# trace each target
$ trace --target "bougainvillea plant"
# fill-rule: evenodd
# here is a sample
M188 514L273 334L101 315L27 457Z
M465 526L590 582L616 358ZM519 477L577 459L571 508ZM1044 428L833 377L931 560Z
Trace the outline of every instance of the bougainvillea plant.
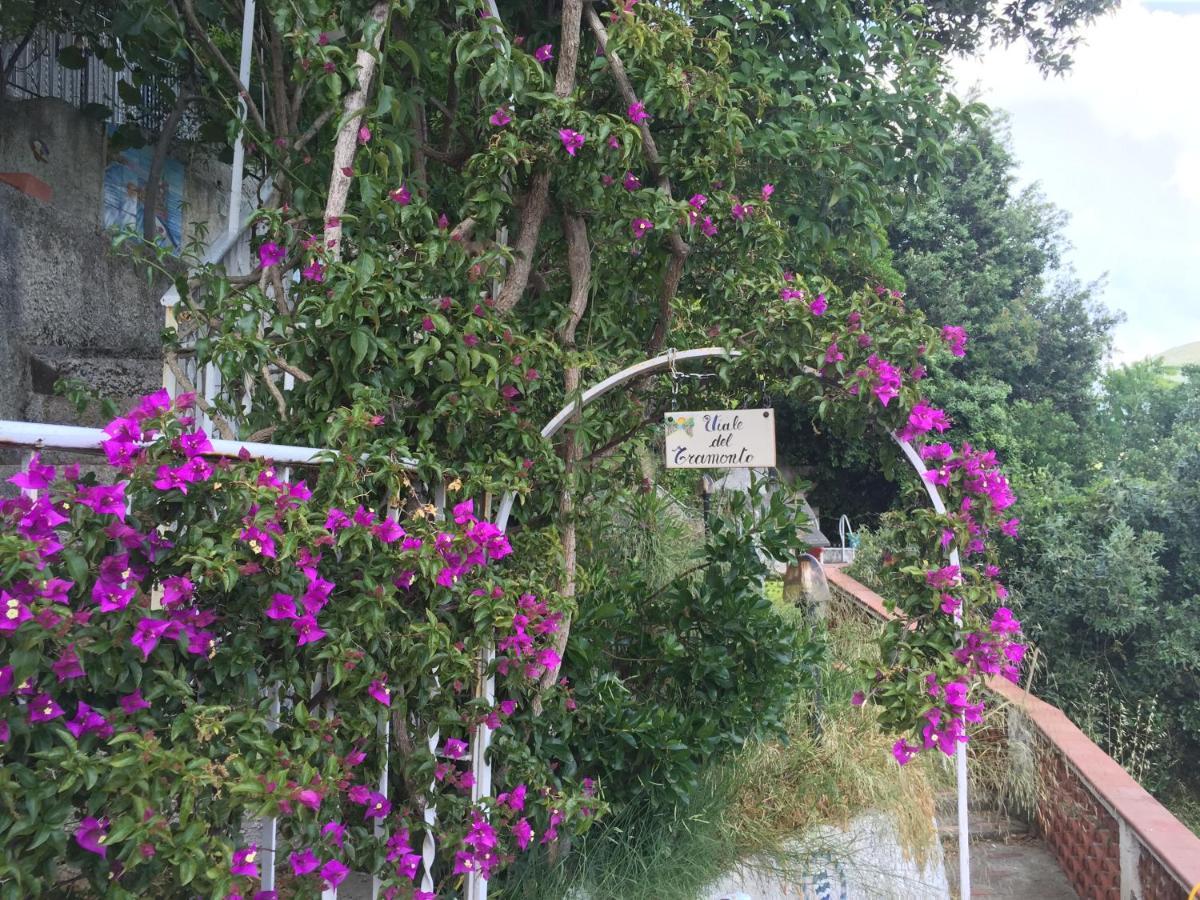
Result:
M752 391L803 398L821 427L883 443L892 431L921 445L951 511L914 506L894 555L900 620L883 632L884 667L868 674L873 707L900 738L896 756L960 741L958 721L977 716L978 676L1018 664L1015 623L995 607L1004 600L992 538L1014 531L1003 481L988 453L938 444L947 421L921 394L928 354L966 352L962 331L936 332L905 308L881 250L889 211L939 173L946 138L979 111L948 94L948 55L994 36L1049 39L1036 16L1001 22L972 4L932 13L920 6L702 2L638 3L316 0L258 3L250 84L237 79L242 13L232 5L138 0L123 7L92 41L138 77L188 86L172 95L208 117L200 137L224 148L239 133L261 198L248 223L251 270L206 263L163 266L181 298L167 333L167 363L180 390L207 364L221 373L224 389L195 398L222 436L338 448L318 481L256 463L210 458L201 437L155 399L108 431L118 482L39 464L20 480L32 497L4 505L5 717L0 822L6 883L37 894L61 857L94 884L145 896L178 883L201 892L248 891L259 851L237 843L244 814L279 814L290 870L314 890L353 869L382 873L408 892L431 783L438 798L439 892L453 895L466 871L491 868L600 805L559 775L575 769L566 740L538 759L505 739L495 802L473 813L466 800L469 725L481 718L506 728L554 696L576 605L575 520L596 510L590 485L628 480L637 467L624 439L662 418L668 388L649 379L605 400L551 446L538 431L586 383L670 348L717 344L743 353L705 384L704 407L743 404ZM515 491L514 554L493 567L503 543L480 524L487 502ZM474 699L480 649L495 639L503 698L495 710ZM391 810L377 799L379 721L392 722ZM1058 18L1053 43L1067 38L1086 5ZM450 493L446 523L433 522L427 500ZM436 730L445 746L421 749Z
M261 460L214 457L208 436L194 426L188 396L171 400L163 390L105 428L107 466L98 472L34 460L11 480L22 496L0 501L0 797L0 894L47 897L75 880L112 896L255 896L263 859L245 830L252 817L278 817L281 873L290 871L302 896L336 885L353 869L379 876L389 897L419 897L425 808L437 809L437 888L447 891L473 868L489 875L534 842L553 843L561 830L583 828L602 805L591 782L568 784L526 758L501 767L504 793L484 806L472 806L468 743L479 720L501 730L526 702L527 688L558 658L549 644L562 616L554 601L505 580L494 565L513 551L505 535L477 516L472 499L460 499L444 512L344 491L356 504L335 505L324 485L334 473L354 477L360 463L344 455L289 473ZM476 655L499 634L501 697L493 706L472 696ZM385 721L402 752L391 752L387 783L380 782Z

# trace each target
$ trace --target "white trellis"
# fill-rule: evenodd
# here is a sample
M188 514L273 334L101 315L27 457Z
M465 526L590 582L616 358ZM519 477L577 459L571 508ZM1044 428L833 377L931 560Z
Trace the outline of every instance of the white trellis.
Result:
M710 359L732 359L742 354L716 346L663 354L629 367L592 386L561 409L540 432L543 439L552 439L572 417L596 400L636 378L659 372L682 363ZM107 437L101 429L0 420L0 446L98 452ZM244 452L255 458L286 464L317 464L328 458L328 451L317 448L213 439L213 455L236 457ZM956 748L960 881L963 897L970 897L967 758L965 746L960 742ZM472 743L473 801L478 804L491 795L492 767L488 755L492 730L484 723L478 724ZM433 890L432 870L436 853L436 810L431 803L425 810L426 829L422 849L422 889ZM938 488L922 476L928 469L911 443L892 432L891 436L918 474L936 511L945 515L946 509ZM276 856L274 819L265 822L263 854L270 860L264 867L262 879L264 890L274 887ZM494 646L489 644L481 660L482 677L476 691L492 706L495 698L495 675L487 673L494 659ZM385 750L379 792L388 795L387 775L390 750L390 724L383 718L378 728ZM510 490L501 498L496 518L496 527L505 532L516 495ZM467 878L468 900L487 900L487 881L474 872ZM428 738L430 752L435 752L439 737L435 731ZM445 505L444 485L437 493L439 511ZM399 463L412 471L417 467L416 460L406 459ZM280 698L273 696L272 714L278 716ZM961 563L956 549L951 551L950 562L955 565ZM378 897L379 882L373 879L372 897ZM337 898L336 889L324 892L324 898Z
M624 369L601 381L564 406L540 431L543 439L551 439L573 417L599 398L638 378L674 368L677 364L706 359L732 359L742 355L739 351L718 347L709 347L682 351L672 350ZM968 788L966 746L960 741L956 747L957 806L961 897L970 897ZM475 779L473 801L477 804L491 794L492 769L488 754L492 730L484 723L479 723L473 743L472 768ZM892 431L890 435L917 473L935 510L944 515L946 508L937 486L924 477L927 467L911 443ZM487 900L488 882L475 871L468 876L468 900ZM495 523L502 532L506 529L516 495L510 489L501 499ZM483 697L489 706L494 704L495 680L494 674L485 674L477 688L477 694ZM486 673L494 659L494 647L489 645L484 655L482 668ZM953 549L949 561L956 566L960 564L958 550ZM807 374L817 374L813 369L804 367ZM956 622L961 625L961 611L956 616Z
M38 423L0 420L0 447L15 447L27 450L26 463L31 453L44 449L51 449L98 454L108 437L101 429ZM250 458L294 465L317 465L336 457L330 450L318 448L213 439L211 455L236 459L248 454ZM262 890L274 890L277 865L277 820L271 818L263 821L259 851L263 859L260 878ZM433 884L432 872L436 853L436 842L433 833L436 823L436 809L430 803L425 812L426 832L422 849L422 888L431 891ZM388 781L391 746L390 719L384 714L378 723L377 734L384 748L378 791L390 800ZM270 722L278 724L282 701L277 686L267 689L270 695ZM418 464L414 459L402 458L397 463L406 470L415 471ZM430 752L435 752L439 737L436 727L427 738ZM372 899L378 898L380 889L379 878L372 878ZM398 506L389 502L387 506L389 518L398 518ZM336 900L337 889L322 891L323 900ZM445 495L444 489L437 492L438 510L444 506ZM377 822L375 836L381 835L381 826ZM431 783L431 794L436 785Z

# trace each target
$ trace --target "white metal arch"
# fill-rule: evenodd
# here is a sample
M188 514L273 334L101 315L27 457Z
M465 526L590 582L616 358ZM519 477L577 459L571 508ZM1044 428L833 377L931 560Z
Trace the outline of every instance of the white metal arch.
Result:
M732 359L742 356L741 351L718 347L707 347L681 351L672 350L624 369L592 386L562 408L539 432L544 439L552 438L576 413L580 413L594 401L636 378L659 372L684 362L717 358ZM965 744L959 742L956 747L957 808L961 897L970 897L967 758ZM479 723L472 744L472 769L475 779L472 797L477 804L492 793L492 766L486 755L491 743L491 729L484 723ZM928 469L912 444L891 431L890 436L916 471L936 512L946 514L946 508L937 486L924 477ZM473 871L467 879L467 900L487 900L488 882ZM515 499L515 491L509 490L503 496L498 508L495 525L502 531L506 530ZM490 707L495 703L495 676L488 673L478 686L479 693ZM489 669L494 659L494 646L489 645L482 661L484 670ZM949 560L954 565L961 565L957 549L952 549ZM815 368L803 367L807 373L817 375ZM962 622L961 613L955 616L958 624Z

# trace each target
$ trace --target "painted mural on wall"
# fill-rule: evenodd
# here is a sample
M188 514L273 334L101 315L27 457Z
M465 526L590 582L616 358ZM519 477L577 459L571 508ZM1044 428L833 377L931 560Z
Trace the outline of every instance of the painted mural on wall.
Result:
M104 177L104 201L103 218L105 227L116 229L134 228L141 234L145 213L143 198L152 160L153 148L124 148L109 160ZM157 206L154 216L158 243L177 252L182 247L183 233L183 212L184 168L178 161L167 159L163 167Z

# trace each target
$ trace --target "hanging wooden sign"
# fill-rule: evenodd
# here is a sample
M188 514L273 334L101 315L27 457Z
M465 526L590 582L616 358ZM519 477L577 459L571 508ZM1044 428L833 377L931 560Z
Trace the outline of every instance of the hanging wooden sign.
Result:
M737 410L672 411L665 414L665 451L667 468L723 468L774 467L776 463L775 424L773 409L741 409Z

